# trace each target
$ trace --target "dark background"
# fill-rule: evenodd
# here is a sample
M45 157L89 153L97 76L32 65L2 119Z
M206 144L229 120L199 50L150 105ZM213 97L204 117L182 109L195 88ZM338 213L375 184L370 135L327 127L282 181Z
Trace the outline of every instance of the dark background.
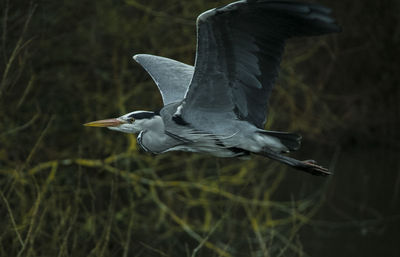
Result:
M317 1L332 8L334 16L343 29L342 33L317 38L295 39L289 42L282 66L281 76L270 101L270 115L267 127L272 130L295 131L303 135L303 148L292 156L303 159L313 158L334 171L334 175L328 178L313 177L258 156L249 161L221 159L208 156L175 152L157 156L147 154L137 148L135 137L106 130L86 128L80 124L93 120L114 117L133 110L151 110L161 107L161 99L154 84L144 70L131 59L134 54L147 53L166 56L192 65L195 53L195 19L202 11L229 3L229 1L128 0L68 1L39 1L1 0L0 97L0 256L394 256L400 256L400 135L399 131L400 109L400 61L400 2L394 0L372 1Z

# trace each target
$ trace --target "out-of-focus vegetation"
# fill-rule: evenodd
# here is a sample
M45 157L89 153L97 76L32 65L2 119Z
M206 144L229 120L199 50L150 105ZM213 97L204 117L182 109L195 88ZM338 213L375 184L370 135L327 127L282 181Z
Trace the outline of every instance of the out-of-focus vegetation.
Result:
M280 79L272 97L268 127L275 130L297 131L304 135L303 150L296 155L300 158L314 158L337 171L331 179L316 178L260 157L247 161L220 159L203 155L176 152L155 156L143 152L137 147L135 136L99 129L85 128L80 124L93 120L112 117L137 109L150 110L161 108L161 99L156 87L144 70L130 58L137 53L151 53L193 64L195 49L195 18L203 11L230 1L129 0L123 1L41 1L1 0L0 93L0 256L339 256L369 256L398 256L399 252L394 234L399 223L400 188L399 167L399 69L399 4L394 1L347 1L323 2L332 8L345 32L327 37L294 40L289 44Z

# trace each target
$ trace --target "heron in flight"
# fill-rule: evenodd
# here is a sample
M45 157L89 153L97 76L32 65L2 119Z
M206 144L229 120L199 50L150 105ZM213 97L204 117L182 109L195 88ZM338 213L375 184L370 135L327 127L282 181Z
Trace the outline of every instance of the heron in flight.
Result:
M262 155L315 175L330 175L329 171L312 160L301 161L284 155L300 148L301 135L293 133L263 130L267 117L267 102L276 79L286 40L293 37L320 35L340 31L339 27L330 15L330 9L316 4L274 0L242 0L204 12L197 17L197 49L194 67L168 58L146 54L138 54L133 57L151 76L161 93L164 106L158 111L134 111L116 118L90 122L83 125L95 127L106 127L112 130L128 133L138 133L137 142L146 151L157 154L173 151L183 151L207 153L219 157L247 157L251 154Z

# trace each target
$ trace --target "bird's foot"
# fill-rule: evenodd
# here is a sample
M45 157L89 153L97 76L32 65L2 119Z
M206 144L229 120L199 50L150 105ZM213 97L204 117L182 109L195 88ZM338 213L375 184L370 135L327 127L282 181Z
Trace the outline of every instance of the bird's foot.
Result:
M317 162L313 160L304 160L302 162L306 171L314 175L321 176L327 176L332 174L328 169L323 167L324 166L317 165Z
M314 160L305 160L303 161L304 163L315 164L316 166L317 162Z

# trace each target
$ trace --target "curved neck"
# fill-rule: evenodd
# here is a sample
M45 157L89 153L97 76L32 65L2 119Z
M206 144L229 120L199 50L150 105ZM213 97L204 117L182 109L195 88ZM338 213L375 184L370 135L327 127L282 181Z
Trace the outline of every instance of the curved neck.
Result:
M177 144L176 140L172 138L165 133L164 127L164 123L161 116L157 116L140 124L143 128L138 137L138 142L141 146L141 147L147 151L155 153L160 153L164 152Z

